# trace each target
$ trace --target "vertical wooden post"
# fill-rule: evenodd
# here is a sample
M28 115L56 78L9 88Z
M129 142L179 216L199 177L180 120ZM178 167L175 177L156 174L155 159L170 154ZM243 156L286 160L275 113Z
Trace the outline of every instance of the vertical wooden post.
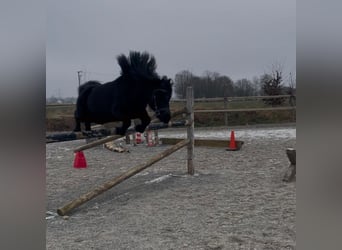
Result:
M130 144L130 135L128 134L125 135L125 140L126 144Z
M225 126L228 126L228 114L226 111L224 114L225 124ZM227 109L227 104L228 102L227 97L224 97L224 109Z
M193 175L194 173L193 156L194 158L194 116L193 107L194 103L193 92L193 88L191 87L187 87L186 97L187 103L186 101L187 115L187 119L189 123L189 124L187 128L187 138L189 141L189 143L187 147L187 158L188 174Z
M134 146L138 145L136 143L136 133L134 132L132 136L133 138L133 146Z

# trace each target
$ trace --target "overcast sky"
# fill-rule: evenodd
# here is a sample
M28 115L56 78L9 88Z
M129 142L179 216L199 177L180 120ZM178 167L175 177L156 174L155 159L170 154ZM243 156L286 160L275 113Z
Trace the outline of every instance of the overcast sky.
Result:
M120 69L116 61L116 56L121 53L128 54L129 50L147 51L155 55L158 65L157 70L159 74L174 78L175 74L183 70L188 70L197 75L202 75L206 70L213 71L228 76L233 80L244 78L250 79L268 72L273 64L281 64L286 74L291 72L295 75L296 65L296 0L141 0L58 0L49 0L47 18L46 71L46 96L76 97L78 84L77 71L83 71L82 80L98 80L102 82L110 81L119 76Z

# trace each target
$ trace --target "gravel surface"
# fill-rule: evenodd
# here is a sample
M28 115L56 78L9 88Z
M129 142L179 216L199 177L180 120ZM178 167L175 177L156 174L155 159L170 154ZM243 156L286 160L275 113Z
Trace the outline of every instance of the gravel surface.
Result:
M46 144L46 151L47 225L46 242L47 249L205 249L294 249L296 240L295 218L296 208L296 183L283 183L282 177L289 164L285 149L296 145L296 132L295 127L276 128L236 129L235 134L236 140L244 140L244 145L240 151L227 151L223 148L195 147L195 176L186 175L186 149L181 149L142 172L118 185L72 211L71 215L63 217L55 214L57 209L74 199L133 167L146 161L170 146L164 145L149 148L145 145L127 146L130 152L120 153L110 151L100 146L84 151L88 166L84 169L73 169L74 148L84 144L85 140ZM196 137L204 137L228 139L230 132L224 129L196 129ZM182 136L184 130L176 130L160 131L160 137Z

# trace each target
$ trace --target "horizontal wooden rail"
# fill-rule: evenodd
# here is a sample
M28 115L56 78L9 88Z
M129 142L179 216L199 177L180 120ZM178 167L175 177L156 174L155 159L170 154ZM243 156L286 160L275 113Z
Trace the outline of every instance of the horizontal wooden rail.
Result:
M74 107L72 106L76 107L76 104L69 103L66 103L62 104L46 104L46 107Z
M92 148L99 145L103 144L107 142L115 140L120 138L124 136L120 135L112 135L104 138L100 139L97 140L86 144L78 147L74 149L74 151L75 153L81 151Z
M250 96L232 97L228 97L208 98L200 98L194 99L194 102L218 102L223 101L226 99L228 101L236 101L249 99L253 100L262 99L272 99L285 98L289 98L293 95L278 95L274 96ZM66 103L64 104L46 104L47 107L64 107L62 106L69 107L76 106L76 104ZM171 102L186 102L186 99L171 99Z
M97 138L107 136L109 137L103 139L103 143L120 138L121 136L116 136L116 128L102 128L102 125L92 125L92 131L86 132L72 132L50 133L46 134L46 143L75 140L81 139L92 138ZM146 129L153 130L174 127L186 126L188 125L187 121L177 121L173 122L171 121L167 124L159 122L158 123L159 119L155 118L157 119L153 119ZM171 117L173 118L187 112L186 107L179 109L172 112ZM134 128L129 128L126 132L130 134L135 132ZM76 152L81 150L76 149L75 153ZM100 143L96 145L100 145Z
M228 101L236 101L250 99L254 100L257 99L274 99L285 98L289 98L292 96L290 95L278 95L274 96L251 96L233 97L228 97L210 98L197 98L193 100L196 102L222 102L226 99ZM171 102L186 102L186 99L172 99Z
M77 152L92 148L110 141L116 140L123 137L122 135L116 135L114 129L110 132L114 134L104 138L94 141L78 147L74 149L74 152ZM170 122L167 124L161 123L157 123L151 124L145 129L148 130L155 130L168 128L172 127L176 127L189 126L190 122L188 121L181 121L179 122ZM127 131L127 134L130 134L135 133L135 130L132 128Z
M287 110L292 110L297 108L295 107L275 107L271 108L253 108L235 109L230 109L212 110L211 109L205 110L194 110L194 113L217 113L234 112L241 112L258 111L270 111Z

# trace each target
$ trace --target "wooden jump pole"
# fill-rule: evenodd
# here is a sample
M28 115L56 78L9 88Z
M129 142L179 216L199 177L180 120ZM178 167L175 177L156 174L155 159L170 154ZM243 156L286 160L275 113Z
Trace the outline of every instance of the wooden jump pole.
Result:
M193 92L193 88L191 87L187 87L186 96L186 100L187 118L189 125L187 128L187 138L189 141L189 143L187 147L187 158L188 174L193 175L194 173L193 157L194 155L194 116L193 107L194 103Z
M61 208L57 208L57 213L62 216L68 214L72 209L76 208L90 200L120 183L126 179L127 179L142 171L157 162L168 156L174 152L189 144L191 142L187 139L182 141L160 153L155 156L147 162L143 164L137 166L124 173L123 174L112 179L108 181L102 185L72 201Z
M116 135L116 130L114 129L113 131L109 131L109 133L114 134L101 139L97 140L78 147L74 149L75 153L83 150L92 148L110 141L118 139L124 136L120 135ZM153 130L166 128L174 126L180 126L176 123L169 122L171 123L167 124L161 124L157 123L157 124L152 123L146 128ZM184 107L172 113L171 118L175 117L179 115L187 112L187 108L185 107ZM128 130L126 135L131 134L135 132L134 130ZM183 125L187 126L188 125L185 121L184 124L182 123L179 125ZM158 121L160 119L156 119L151 122Z
M96 128L90 132L68 132L54 133L50 133L46 134L46 143L58 142L65 141L79 140L80 139L95 138L107 136L116 135L116 129L98 129L99 125L94 125L96 126L92 126L92 128ZM176 110L171 114L171 118L173 118L182 114L186 113L186 107ZM159 121L160 120L156 118L151 121L151 126L154 123ZM168 126L172 126L175 124L171 124ZM164 124L164 128L167 124ZM130 131L133 132L135 131Z
M121 135L113 135L106 137L86 144L78 147L74 149L74 153L85 150L86 149L92 148L99 145L103 144L110 141L115 140L124 136Z
M114 134L98 140L80 146L74 149L74 151L75 153L81 151L92 148L94 147L105 143L111 141L124 137L125 136ZM145 129L149 130L152 130L163 129L171 127L188 126L189 126L189 123L186 121L182 121L184 122L171 122L168 124L157 123L151 124ZM135 131L133 130L128 130L126 135L132 134L133 133L134 135Z

